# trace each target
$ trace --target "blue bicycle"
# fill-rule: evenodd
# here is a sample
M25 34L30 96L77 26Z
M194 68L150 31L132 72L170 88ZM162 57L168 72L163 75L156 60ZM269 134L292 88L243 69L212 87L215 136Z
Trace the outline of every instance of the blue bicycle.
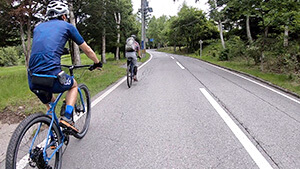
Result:
M87 133L91 117L91 103L89 91L86 85L82 84L78 84L78 94L75 106L74 105L73 117L74 125L78 130L80 132L74 132L70 129L60 126L58 118L55 112L58 103L63 94L62 92L58 95L55 101L50 103L51 108L46 114L40 113L36 113L29 116L21 122L14 132L9 143L6 156L6 169L27 168L52 169L52 168L59 169L62 165L63 145L67 146L69 142L69 136L72 135L79 139L83 138ZM69 69L70 75L74 77L73 70L78 68L89 67L92 65L76 66L71 66L61 65ZM64 112L65 104L62 104L60 111Z

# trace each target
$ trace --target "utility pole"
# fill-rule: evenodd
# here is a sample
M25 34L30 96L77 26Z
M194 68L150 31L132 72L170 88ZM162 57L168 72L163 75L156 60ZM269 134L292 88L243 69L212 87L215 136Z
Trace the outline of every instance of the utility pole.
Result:
M146 21L150 15L149 13L153 12L153 10L150 6L149 8L149 2L146 0L141 0L141 9L138 10L141 12L142 29L142 33L141 35L142 39L141 44L142 57L144 57L146 52L146 44L147 40L146 35ZM147 14L149 15L146 15Z
M145 57L145 53L146 45L145 41L146 37L145 24L145 8L146 0L141 0L141 11L142 27L142 32L141 39L142 37L141 45L142 57Z

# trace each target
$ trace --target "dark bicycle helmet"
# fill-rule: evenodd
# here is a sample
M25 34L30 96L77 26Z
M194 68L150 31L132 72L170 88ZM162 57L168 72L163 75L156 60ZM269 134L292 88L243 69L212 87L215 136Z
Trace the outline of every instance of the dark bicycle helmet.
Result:
M46 16L48 19L53 18L55 18L62 15L68 15L69 13L69 11L67 3L64 2L66 1L51 1L48 5L47 7Z

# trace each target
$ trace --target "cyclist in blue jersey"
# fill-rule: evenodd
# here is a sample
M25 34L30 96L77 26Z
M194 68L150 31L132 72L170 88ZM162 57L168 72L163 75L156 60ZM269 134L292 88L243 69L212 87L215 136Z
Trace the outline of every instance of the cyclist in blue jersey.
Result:
M94 52L87 44L74 26L67 22L67 16L69 12L68 5L60 1L51 1L48 5L46 15L48 21L40 24L34 29L32 46L32 50L29 62L28 71L28 81L31 91L36 94L39 99L46 105L49 111L50 107L49 102L55 100L53 93L60 93L68 90L66 97L66 107L64 115L60 121L61 124L75 131L79 131L72 125L72 115L78 91L77 90L77 82L70 76L64 73L61 69L61 56L64 52L65 43L71 38L80 48L94 63L91 69L101 68L102 64L98 59Z

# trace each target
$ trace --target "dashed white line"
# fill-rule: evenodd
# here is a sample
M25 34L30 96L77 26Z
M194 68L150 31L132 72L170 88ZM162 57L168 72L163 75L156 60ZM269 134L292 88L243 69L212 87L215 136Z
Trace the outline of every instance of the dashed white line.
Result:
M170 57L174 60L174 58L175 57L171 56Z
M177 65L182 69L186 69L177 61L176 60Z
M272 167L264 157L259 151L252 143L248 138L242 131L234 122L226 112L222 108L204 88L200 88L200 90L214 108L218 113L224 121L234 134L246 150L248 153L258 166L259 168L264 169L272 169Z

